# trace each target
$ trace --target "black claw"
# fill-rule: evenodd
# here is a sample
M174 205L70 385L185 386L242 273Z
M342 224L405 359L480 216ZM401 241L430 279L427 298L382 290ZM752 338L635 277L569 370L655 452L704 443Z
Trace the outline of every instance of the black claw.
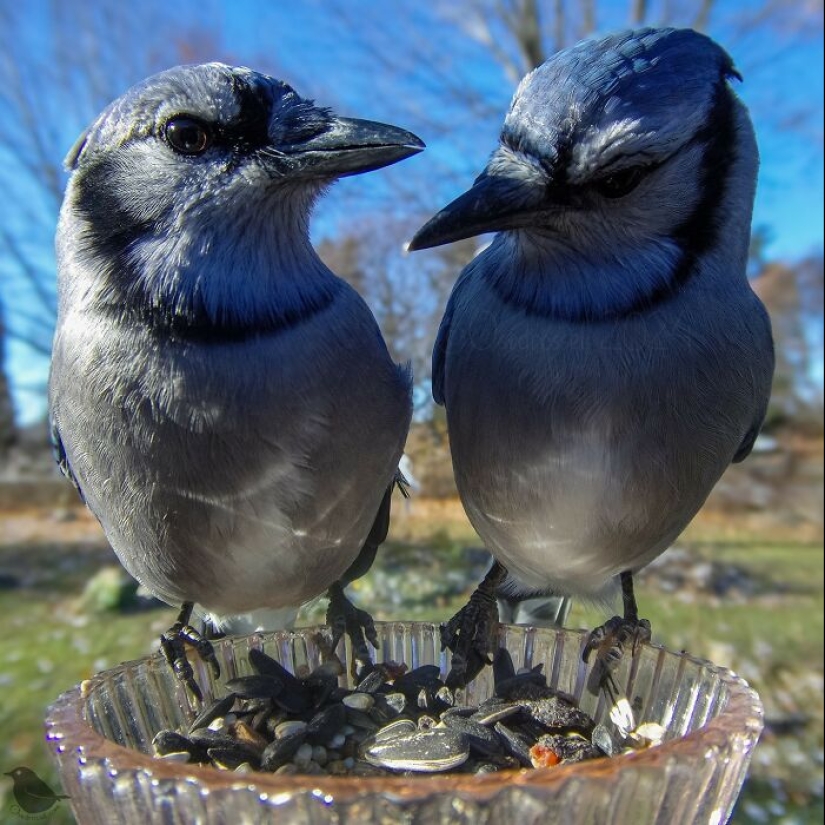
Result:
M372 668L372 661L367 643L369 641L373 648L378 649L379 643L377 632L371 615L366 611L356 608L345 595L341 583L336 583L327 591L330 602L327 612L326 621L332 631L332 649L334 650L345 633L350 638L353 654L353 675L362 674Z
M160 637L161 649L176 678L181 682L196 702L201 704L203 696L194 678L194 672L187 658L184 644L180 637L176 634L174 625Z
M359 619L362 624L365 633L368 640L374 649L378 649L380 645L376 628L373 620L370 614L362 610L358 610L357 612Z
M475 649L471 649L465 659L459 654L454 653L451 662L451 668L446 678L445 683L450 690L455 691L464 687L475 679L485 666L492 664L492 660L488 652L484 654Z
M588 690L595 695L601 690L616 692L616 687L614 675L628 647L634 656L639 645L650 641L652 636L650 621L639 618L633 587L631 572L626 572L621 575L622 592L624 605L624 616L615 616L589 634L582 653L583 660L587 663L595 650L596 657L588 682Z
M187 658L186 643L193 646L201 660L207 663L216 679L220 676L220 668L212 645L202 634L189 624L194 604L186 601L182 606L177 620L160 638L161 649L176 677L199 704L202 700L202 693L194 678L194 672Z
M472 596L468 603L445 624L441 625L441 637L442 649L452 650L451 668L446 680L447 686L453 690L464 687L476 677L486 665L492 664L491 653L493 645L493 637L498 620L498 610L495 595L496 588L507 575L506 569L496 561Z
M190 644L194 647L200 659L206 663L210 667L212 674L215 679L219 678L220 674L220 667L215 654L214 648L209 640L200 634L194 627L188 625L181 628L181 636Z

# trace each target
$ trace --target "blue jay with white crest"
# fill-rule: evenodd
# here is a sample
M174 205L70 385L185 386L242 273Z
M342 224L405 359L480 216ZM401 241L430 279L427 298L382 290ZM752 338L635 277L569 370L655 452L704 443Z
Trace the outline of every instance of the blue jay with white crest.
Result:
M468 682L485 663L495 619L495 591L525 598L547 593L608 603L620 584L625 611L592 634L585 655L594 652L606 676L624 646L649 637L650 624L638 616L632 575L666 549L691 521L728 465L748 456L767 409L774 362L769 316L747 282L746 265L759 155L749 114L729 84L738 75L728 54L709 38L692 30L642 29L586 41L555 55L521 81L505 120L498 146L472 187L420 228L409 247L423 249L491 231L497 232L490 246L466 266L453 289L432 356L434 398L446 407L456 483L471 522L496 560L468 606L443 628L443 642L454 651L451 683Z
M392 361L372 313L357 293L323 264L310 244L308 226L312 204L336 178L379 169L420 152L424 144L410 132L389 125L340 117L299 96L289 85L248 69L210 63L172 68L137 84L103 111L68 154L70 176L57 231L59 307L50 378L50 416L59 463L76 484L125 568L159 598L182 609L178 620L161 641L164 651L186 686L199 695L182 643L192 641L217 670L211 647L189 623L194 607L221 631L242 632L288 626L302 604L328 591L335 642L346 630L358 654L368 658L364 633L375 643L372 620L344 597L343 586L367 570L387 530L391 494L411 416L411 375Z

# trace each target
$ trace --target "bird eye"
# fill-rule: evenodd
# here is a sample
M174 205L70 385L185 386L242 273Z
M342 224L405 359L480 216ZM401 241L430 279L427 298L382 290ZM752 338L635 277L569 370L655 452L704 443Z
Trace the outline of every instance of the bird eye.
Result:
M594 182L593 187L602 196L615 199L625 196L638 186L644 175L645 170L641 166L636 166L617 171Z
M173 150L181 154L190 155L199 155L206 151L212 143L212 134L206 125L196 119L188 117L176 117L166 123L164 134L166 140Z

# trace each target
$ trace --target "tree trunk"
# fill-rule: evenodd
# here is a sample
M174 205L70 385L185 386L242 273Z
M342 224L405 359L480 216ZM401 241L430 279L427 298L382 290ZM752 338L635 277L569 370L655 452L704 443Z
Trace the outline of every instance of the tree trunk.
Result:
M9 386L5 370L5 353L6 331L2 304L0 302L0 469L4 465L10 448L15 439L15 428L13 408Z

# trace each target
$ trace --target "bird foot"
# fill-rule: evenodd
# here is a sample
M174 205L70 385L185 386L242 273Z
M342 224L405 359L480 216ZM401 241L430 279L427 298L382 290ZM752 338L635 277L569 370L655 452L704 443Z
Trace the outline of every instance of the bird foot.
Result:
M177 678L199 704L202 700L202 693L195 680L192 667L187 657L186 644L193 646L201 660L209 665L215 678L220 677L220 668L212 644L197 630L189 624L193 607L192 603L186 602L182 607L177 620L160 638L161 650Z
M499 619L495 593L498 586L506 576L506 569L496 561L466 605L445 624L441 625L441 648L452 650L451 668L445 683L452 690L464 687L476 677L485 666L492 663L493 636Z
M367 640L376 650L380 646L373 619L369 613L356 607L346 596L342 586L337 583L329 588L328 595L330 602L326 616L326 622L332 630L332 638L331 649L334 651L345 632L352 644L352 663L353 675L365 675L365 670L371 670L373 665L367 644Z
M634 656L638 646L651 640L651 625L649 620L614 616L603 625L594 629L589 635L582 653L583 660L587 663L595 650L596 656L588 682L588 688L594 695L602 689L615 692L613 676L628 648Z

